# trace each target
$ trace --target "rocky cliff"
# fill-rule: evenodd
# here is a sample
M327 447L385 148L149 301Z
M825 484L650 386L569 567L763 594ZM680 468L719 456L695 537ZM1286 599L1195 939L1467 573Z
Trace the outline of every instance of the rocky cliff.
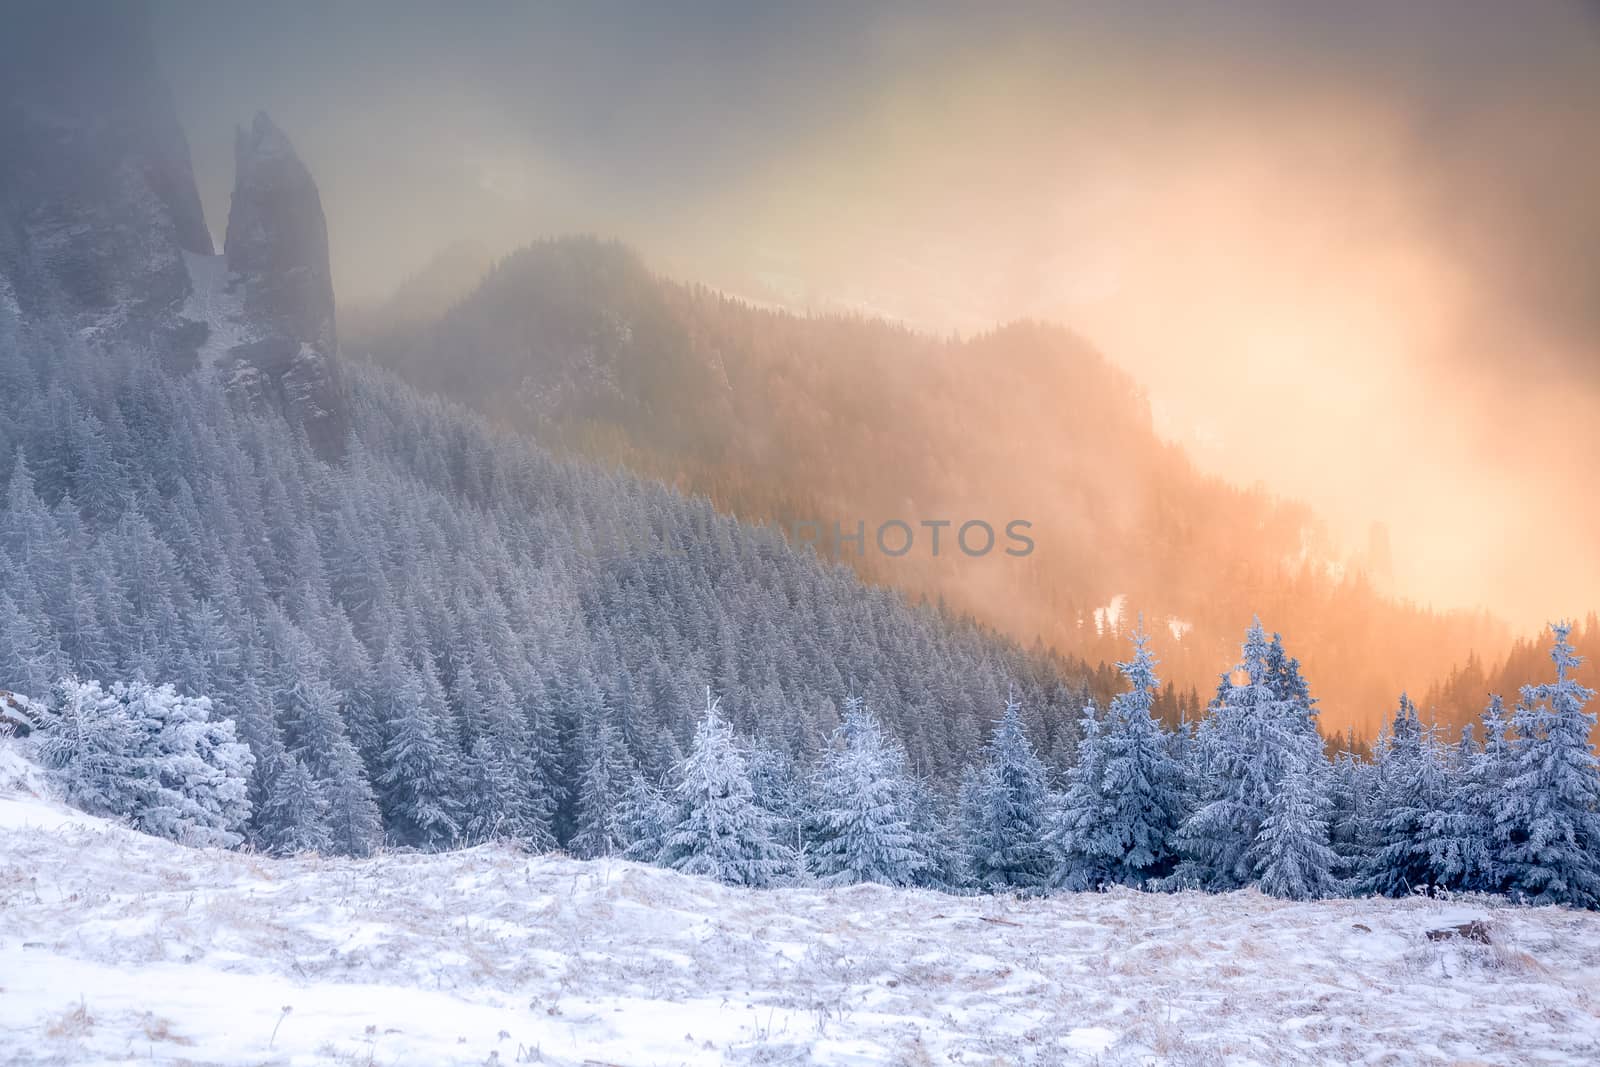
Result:
M138 4L51 3L10 6L0 36L0 267L12 300L24 317L55 316L92 344L129 341L156 345L179 364L193 357L199 332L179 317L190 287L182 252L210 253L212 249L192 172L188 145L159 72L146 17Z
M278 410L303 424L310 439L326 456L340 450L346 424L336 365L337 337L325 222L316 185L286 138L263 114L237 140L238 171L224 256L217 256L201 208L186 139L160 71L146 4L64 0L48 3L19 0L8 5L0 30L0 301L22 321L64 326L92 350L126 345L148 349L177 371L215 368L241 402Z
M345 428L336 368L337 332L326 223L316 184L286 137L265 114L257 114L249 130L239 130L236 140L236 177L225 242L228 285L235 291L251 336L230 349L224 369L233 388L255 402L276 406L303 423L314 445L326 451L339 447Z

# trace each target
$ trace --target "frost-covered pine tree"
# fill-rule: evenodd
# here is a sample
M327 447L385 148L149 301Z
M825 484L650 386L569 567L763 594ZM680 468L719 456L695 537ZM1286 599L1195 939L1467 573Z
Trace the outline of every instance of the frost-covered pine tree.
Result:
M1596 693L1571 677L1583 661L1570 643L1571 625L1565 622L1552 625L1555 682L1525 686L1512 722L1515 732L1506 782L1496 820L1503 888L1516 898L1537 904L1563 904L1588 908L1600 907L1600 765L1589 743L1597 716L1583 709Z
M1402 896L1423 888L1431 892L1440 882L1428 844L1428 827L1446 807L1447 787L1443 754L1433 729L1422 725L1414 703L1403 694L1386 743L1377 798L1377 836L1363 882L1365 890L1382 895Z
M266 828L258 836L258 843L264 850L277 855L292 855L307 852L326 852L333 848L327 825L329 808L319 785L302 762L290 756L284 763L270 784L262 809L261 824Z
M1304 772L1321 788L1330 770L1311 715L1310 701L1298 686L1287 686L1258 618L1247 633L1238 667L1224 678L1219 698L1197 730L1190 773L1196 785L1196 808L1184 821L1175 839L1183 861L1169 884L1221 890L1237 889L1250 883L1258 873L1258 857L1253 851L1256 838L1269 815L1278 785L1289 773Z
M1471 743L1470 727L1465 734L1451 773L1448 796L1443 806L1424 821L1423 840L1439 885L1452 890L1492 892L1498 890L1500 861L1495 825L1509 768L1509 745L1506 734L1508 726L1501 697L1494 695L1483 713L1484 744L1481 748Z
M338 854L364 856L382 842L382 829L378 805L365 769L342 721L338 691L307 662L282 662L277 672L276 696L289 753L300 760L318 783L322 797L327 802L330 849Z
M522 808L523 833L530 847L537 851L547 851L558 847L555 831L556 814L565 797L561 784L561 746L558 732L543 684L538 684L521 697L522 732L526 740L521 767L527 797Z
M676 822L666 834L659 862L680 872L708 877L730 884L760 887L771 885L791 861L787 849L773 840L770 816L755 802L745 762L731 731L723 721L708 686L706 711L696 731L693 745L679 772L673 795L678 810Z
M970 875L977 887L994 892L1008 889L1037 890L1047 885L1054 868L1046 837L1049 802L1043 765L1029 741L1021 719L1021 705L1013 694L986 747L984 763L970 770L962 785L959 807Z
M181 696L169 685L153 686L143 682L115 683L109 688L67 677L57 685L53 700L32 743L71 803L93 813L125 818L142 831L197 846L237 846L251 811L247 789L254 762L248 748L236 740L231 719L212 720L209 698Z
M1344 886L1336 874L1340 860L1328 843L1328 801L1317 778L1308 769L1294 769L1279 781L1270 802L1268 813L1251 847L1261 892L1295 900L1318 899L1340 893Z
M869 882L893 886L913 885L926 866L914 828L915 804L903 750L886 736L862 699L852 696L845 701L843 721L835 735L833 748L824 758L813 783L814 808L809 821L812 868L823 885L833 886Z
M321 793L328 806L327 822L331 851L341 855L365 856L380 846L383 840L383 828L378 804L371 786L353 746L347 740L330 751L325 760L326 774L319 782Z
M33 613L23 610L7 592L0 588L0 671L8 687L40 700L52 691L53 681L58 674L61 657L44 634Z
M583 858L597 858L620 853L627 847L627 836L622 823L619 801L623 783L629 780L631 767L607 702L602 697L584 725L585 735L582 742L584 767L578 780L575 802L574 831L569 847L573 855Z
M525 792L517 778L514 763L485 737L478 737L463 761L463 772L470 785L461 811L462 834L464 840L473 843L522 836L517 832L519 807L524 803Z
M752 737L742 746L755 800L769 816L771 833L775 841L784 846L790 865L777 879L784 883L804 881L809 871L808 841L805 834L807 820L813 808L812 782L787 749Z
M967 883L965 857L959 845L954 816L946 800L927 780L914 775L909 778L912 807L912 829L916 849L924 863L917 884L933 889L952 891Z
M1048 836L1056 864L1051 880L1053 886L1075 891L1098 888L1111 880L1114 862L1120 851L1111 835L1103 831L1111 819L1105 796L1104 777L1106 748L1102 733L1103 726L1096 706L1091 698L1085 703L1080 722L1076 761L1068 772L1066 789L1051 807Z
M143 742L139 756L144 768L143 795L132 821L141 831L199 847L232 847L243 841L243 830L251 814L248 786L254 760L248 748L237 740L231 719L213 719L210 698L179 695L171 685L116 684L111 693L125 704L132 721L142 725Z
M455 798L457 760L429 710L419 701L402 710L398 718L386 725L387 737L381 756L383 770L378 777L389 836L397 843L427 849L450 847L461 835Z
M628 785L618 803L618 820L626 845L623 852L624 858L638 862L655 863L659 860L668 831L672 828L674 815L673 806L661 788L647 779L642 772L636 771L629 778Z
M1063 846L1061 883L1081 888L1096 888L1107 883L1138 886L1170 873L1176 861L1172 839L1183 818L1181 771L1171 753L1171 742L1151 712L1160 686L1148 636L1142 629L1133 635L1135 654L1132 660L1117 664L1129 687L1111 701L1102 730L1086 715L1078 765L1069 774L1069 787L1059 815L1066 828L1058 837Z
M1345 750L1332 762L1328 785L1330 805L1329 820L1329 843L1340 860L1335 873L1348 884L1358 879L1366 869L1374 840L1377 770L1373 763L1356 758L1353 752Z
M124 702L104 690L98 681L83 681L69 675L55 684L36 732L30 740L41 764L46 767L68 803L92 814L131 817L140 799L134 783L139 776L139 756L143 730L133 721Z
M1274 633L1266 653L1267 681L1277 698L1295 706L1301 711L1304 722L1303 728L1315 733L1317 710L1317 700L1312 696L1309 685L1302 672L1299 658L1288 655L1283 643L1281 634Z

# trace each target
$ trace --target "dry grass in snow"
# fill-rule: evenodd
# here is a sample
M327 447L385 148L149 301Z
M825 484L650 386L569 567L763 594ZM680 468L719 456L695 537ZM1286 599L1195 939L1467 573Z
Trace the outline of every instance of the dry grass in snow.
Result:
M628 863L583 863L489 846L446 855L386 855L364 861L268 858L181 848L68 810L37 794L38 781L0 750L0 1062L16 1064L182 1063L227 1064L695 1064L1600 1063L1600 916L1562 910L1510 908L1494 901L1342 901L1292 905L1251 892L1220 896L1117 893L1032 900L960 898L879 888L747 892ZM1476 917L1487 920L1494 944L1427 940L1426 930Z

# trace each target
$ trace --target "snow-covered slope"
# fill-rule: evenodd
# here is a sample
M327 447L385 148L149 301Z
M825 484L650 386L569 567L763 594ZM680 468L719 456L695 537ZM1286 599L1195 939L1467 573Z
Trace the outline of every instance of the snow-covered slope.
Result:
M365 861L269 858L184 848L61 808L17 754L0 743L0 1063L444 1064L923 1063L1374 1062L1600 1062L1600 917L1582 913L1419 901L1288 904L1257 895L1068 895L1041 901L949 897L888 889L741 891L629 863L583 863L490 847L443 855L388 855ZM1425 930L1475 917L1487 918L1496 944L1428 941Z
M241 286L231 282L225 256L184 252L184 260L192 290L182 310L182 317L189 321L204 324L207 328L206 337L197 351L198 364L204 368L211 368L226 358L235 347L257 339L257 332L245 313Z

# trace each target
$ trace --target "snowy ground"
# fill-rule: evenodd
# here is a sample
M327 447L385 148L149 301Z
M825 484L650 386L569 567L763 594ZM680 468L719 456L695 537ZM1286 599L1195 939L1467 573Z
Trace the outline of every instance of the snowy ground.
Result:
M0 1063L452 1064L963 1063L1600 1063L1600 917L1575 912L1419 901L1286 904L1250 892L1228 896L1078 895L1033 902L867 889L746 892L627 863L580 863L488 847L447 855L285 861L183 848L72 812L39 795L38 779L0 742ZM1429 942L1425 930L1475 917L1488 919L1496 944Z

